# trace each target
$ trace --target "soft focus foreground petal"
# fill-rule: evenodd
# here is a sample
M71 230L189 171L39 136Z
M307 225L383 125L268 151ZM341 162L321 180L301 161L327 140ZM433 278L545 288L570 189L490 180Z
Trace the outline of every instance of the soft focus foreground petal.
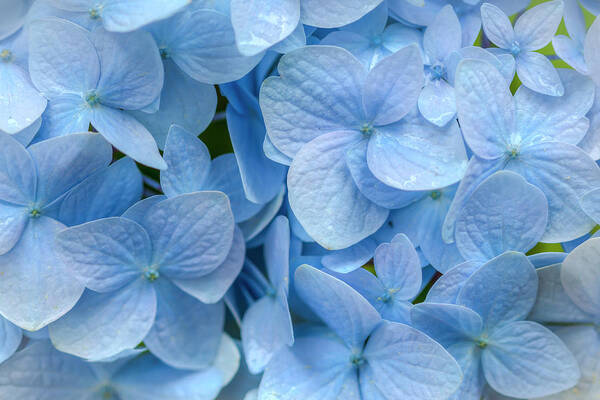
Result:
M565 291L574 303L584 311L596 317L600 317L600 269L598 266L597 260L600 253L600 238L591 238L579 246L568 255L563 262L561 270L561 280Z

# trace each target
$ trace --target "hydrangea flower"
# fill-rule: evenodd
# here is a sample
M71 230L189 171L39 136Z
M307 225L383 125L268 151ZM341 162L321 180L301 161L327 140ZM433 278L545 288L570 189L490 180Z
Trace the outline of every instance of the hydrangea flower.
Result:
M539 397L559 392L575 385L581 376L576 360L561 340L545 327L525 319L535 303L538 285L538 279L534 268L525 255L514 252L507 252L486 263L467 279L457 297L456 304L426 303L415 305L411 311L412 325L426 333L443 345L456 359L462 367L464 378L460 388L453 398L479 400L486 383L503 395L520 398Z
M88 288L73 309L49 328L51 341L58 349L84 358L99 360L134 347L143 340L152 353L168 364L178 368L200 369L206 367L215 356L216 347L223 328L224 308L221 299L239 271L243 258L243 239L239 233L234 234L233 216L226 196L219 192L195 192L156 202L140 202L121 217L101 219L66 229L57 235L57 252L80 282Z
M418 48L411 45L382 60L370 72L345 49L327 46L308 46L283 55L278 67L281 77L269 77L261 87L260 102L269 137L276 148L293 160L288 175L289 198L292 210L309 235L327 249L341 249L356 243L376 231L386 220L389 210L374 203L358 187L376 185L388 191L370 192L375 196L396 196L397 189L410 190L436 189L453 183L460 179L466 160L465 150L457 127L452 124L447 130L439 131L416 118L402 118L414 110L421 83L418 77L423 67Z
M110 33L100 28L90 32L68 21L54 18L34 20L29 28L30 46L29 68L32 80L41 93L49 99L48 107L44 115L44 128L46 137L58 136L87 130L90 124L117 148L137 161L159 169L166 167L158 151L155 141L145 127L123 110L133 110L145 108L159 96L163 83L163 69L156 46L149 35L140 31L126 34Z
M565 83L566 91L563 97L546 96L521 86L513 97L503 76L490 64L476 60L463 60L458 69L455 86L457 93L458 115L464 137L474 154L460 184L444 225L443 233L445 241L452 241L454 225L458 213L467 199L480 182L497 170L506 169L517 173L544 192L548 202L549 212L547 229L541 240L545 242L559 242L574 239L590 231L595 225L578 204L578 199L588 188L600 186L600 170L590 157L576 145L587 132L589 121L584 117L591 106L594 98L594 87L591 81L573 71L563 70L561 74Z
M481 14L483 29L488 38L505 53L515 56L517 74L523 85L530 89L540 93L552 96L563 96L564 88L558 75L552 64L544 55L535 52L548 44L552 39L562 18L563 10L563 0L555 0L538 5L525 12L517 20L514 29L507 15L500 9L492 4L484 3L481 7Z
M461 380L460 368L448 353L438 344L422 333L406 325L382 320L378 313L368 301L345 283L306 264L296 269L295 286L302 298L329 328L332 332L321 329L310 329L301 337L297 337L293 347L282 349L273 359L266 369L259 388L258 399L265 400L280 397L291 400L314 399L332 400L341 398L353 400L380 398L387 392L402 398L437 399L446 399L457 389ZM413 365L427 365L427 370L415 369Z

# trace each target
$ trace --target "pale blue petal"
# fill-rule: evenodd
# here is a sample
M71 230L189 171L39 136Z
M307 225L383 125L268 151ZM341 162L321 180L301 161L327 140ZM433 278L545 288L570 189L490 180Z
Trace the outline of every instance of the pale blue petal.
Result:
M483 29L487 37L495 44L501 48L508 49L510 48L515 39L515 33L511 23L506 14L498 7L490 3L484 3L481 7L481 18Z
M364 36L372 36L380 34L383 32L388 20L388 7L386 1L382 1L379 5L356 21L343 27L343 30L359 33Z
M56 18L47 18L33 21L30 25L29 34L29 70L32 81L39 91L48 98L53 98L64 92L84 93L95 88L100 76L100 62L94 46L89 37L89 32L71 22Z
M403 234L398 234L392 239L391 243L384 243L378 246L375 252L374 259L374 265L377 276L386 288L393 292L393 296L405 300L411 300L416 297L421 288L422 274L419 257L413 245L407 237Z
M475 311L482 317L486 331L508 322L522 320L529 314L535 302L538 285L538 279L534 268L525 255L515 252L507 252L493 259L482 266L467 279L457 298L457 304L463 305Z
M0 200L11 204L26 205L35 200L36 182L36 167L30 155L24 147L10 135L0 133L0 146L3 150L0 154Z
M555 96L562 96L564 93L564 89L557 71L549 59L544 55L534 52L523 52L517 57L516 70L517 74L523 85L535 91L546 95Z
M525 253L537 243L545 232L548 219L548 206L543 191L528 183L520 175L507 171L499 171L489 177L477 187L464 205L456 221L455 240L458 248L464 258L468 260L488 260L505 252L511 250Z
M154 205L161 201L165 200L167 197L164 195L154 195L139 201L127 209L122 215L122 217L132 220L140 224L144 224L146 214Z
M582 74L586 74L589 73L584 56L583 49L576 41L564 35L558 35L552 38L552 46L558 57L559 57L569 65Z
M57 254L69 268L74 276L91 289L98 292L111 292L131 282L143 274L143 268L151 266L152 248L149 236L140 225L129 219L118 217L113 217L94 221L70 228L59 233L56 238L57 248Z
M595 221L600 221L600 204L597 202L600 201L600 188L596 188L584 194L580 199L580 204L585 213L589 216Z
M226 196L219 192L198 192L190 194L185 194L159 202L146 213L143 225L147 230L151 240L154 254L153 264L160 266L160 272L172 278L182 278L187 279L199 277L215 270L225 259L232 245L234 229L233 216Z
M573 302L582 310L595 316L596 318L600 316L600 272L595 261L600 253L600 238L591 238L579 246L568 255L563 262L561 270L561 280L565 291Z
M249 241L261 233L277 214L281 207L285 198L286 190L285 185L283 185L280 190L279 194L266 204L263 207L260 212L259 212L250 219L239 224L239 227L244 235L246 241Z
M453 8L450 4L443 7L438 13L433 21L427 27L424 33L423 42L423 47L431 65L444 61L452 52L457 51L462 47L462 38L461 25Z
M409 45L390 56L380 61L369 73L366 79L363 90L363 103L365 111L365 115L369 122L376 126L385 125L398 121L413 110L423 81L419 78L423 65L418 45Z
M110 0L106 2L101 13L102 21L107 30L118 32L123 32L132 31L150 23L170 16L189 4L192 0Z
M373 46L372 42L366 37L358 33L344 30L330 32L327 36L320 41L319 45L335 46L343 48L347 50L360 60L367 69L374 67L377 62L382 48Z
M53 137L66 135L78 132L87 132L92 118L92 111L87 105L81 95L65 93L55 97L49 102L46 109L42 117L43 122L38 133L35 138L34 142L38 142Z
M140 277L126 286L113 292L99 293L87 289L80 300L70 312L49 326L50 337L55 347L62 351L92 360L99 360L115 355L124 350L136 347L144 338L154 323L156 312L156 293L151 283Z
M140 31L124 34L119 34L108 32L103 29L96 29L90 34L100 60L101 72L96 92L101 104L111 107L128 110L136 110L148 106L160 95L164 78L164 70L157 47L150 33ZM152 6L148 4L140 7L141 10Z
M563 2L564 10L563 17L569 36L580 45L584 44L586 33L586 24L584 14L578 0L566 0Z
M564 5L562 0L555 0L538 5L524 12L517 20L514 27L515 38L520 48L524 51L531 51L540 49L549 43L556 32L562 18Z
M474 341L470 341L456 343L447 349L451 355L455 358L461 367L463 372L463 380L459 389L449 400L482 400L481 396L486 383L481 364L481 350ZM485 397L483 398L486 400L492 400Z
M372 258L378 243L371 238L367 238L345 249L328 252L322 257L321 261L323 266L333 271L344 274L355 270L363 266Z
M33 2L32 0L21 1L9 0L4 3L3 11L4 11L0 20L0 24L2 27L0 30L0 41L8 37L18 30L26 22L29 10Z
M303 0L300 2L301 8L301 22L307 25L323 28L328 28L339 27L354 22L375 8L383 0L336 0L330 3L325 4L318 0Z
M235 34L237 46L242 54L250 56L260 53L276 43L280 42L292 33L297 26L300 19L300 0L281 0L276 2L261 0L232 0L231 9L231 18Z
M272 286L276 289L283 287L286 294L288 290L289 278L290 240L290 229L288 219L283 216L277 216L266 231L263 252L269 280Z
M260 105L269 137L275 146L286 155L293 159L302 146L324 133L348 129L358 129L363 121L362 88L367 72L360 62L347 51L340 48L328 46L307 46L287 54L280 59L278 70L281 76L267 78L262 85L260 92Z
M333 132L318 137L302 148L295 158L288 174L289 201L294 213L309 235L325 248L337 250L353 245L376 231L384 223L389 211L374 204L361 194L354 182L346 165L345 154L348 147L360 140L360 132Z
M574 386L580 378L580 372L576 360L562 341L546 328L534 322L524 321L517 321L505 325L494 331L490 338L488 346L482 354L482 363L486 380L491 387L502 394L514 397L540 397L558 392Z
M600 85L600 79L597 74L600 70L600 23L597 19L589 29L585 39L584 50L585 60L590 73L590 75L595 82L597 86Z
M142 175L134 162L129 158L122 158L107 168L97 172L71 190L61 202L58 220L70 227L97 219L121 215L126 210L141 198L143 189Z
M428 335L442 345L447 348L455 344L466 341L474 341L483 333L483 320L475 311L463 306L452 304L443 304L426 302L415 305L410 312L412 326Z
M447 399L459 386L462 379L462 374L459 366L449 353L439 344L424 334L415 329L403 324L383 321L372 334L364 350L363 355L367 362L360 372L360 378L361 391L364 387L373 386L378 388L381 393L387 396L392 394L401 398L427 399L438 400ZM415 366L427 366L424 369Z
M0 261L2 277L0 281L0 314L20 327L29 330L38 330L59 318L73 307L83 292L84 285L72 276L68 267L63 264L56 256L54 252L54 238L57 232L65 228L61 223L43 216L36 219L31 219L23 232L20 240L10 252L0 256Z
M305 46L307 43L307 36L310 36L316 28L312 27L306 27L306 32L304 25L299 21L296 27L285 39L271 47L270 50L281 54L285 54L289 52Z
M467 143L476 155L483 158L495 158L503 154L506 150L506 144L512 132L514 116L514 106L508 83L504 77L493 65L481 60L467 59L459 64L456 74L455 83L457 109L462 131Z
M348 285L330 275L307 265L302 265L295 272L295 289L307 305L335 332L340 336L349 347L357 349L362 349L364 342L381 320L379 314L366 299Z
M42 124L42 117L40 116L39 118L26 128L20 131L13 134L12 136L18 141L25 146L29 145L40 129Z
M211 159L209 151L205 144L191 133L187 131L179 125L171 125L165 144L163 156L168 168L160 172L160 181L163 192L169 197L174 197L180 194L195 192L207 187L206 182L211 170Z
M420 93L418 100L418 105L420 113L430 122L441 127L447 124L456 115L456 101L454 88L448 84L445 80L439 79L427 83Z
M182 290L198 299L204 303L210 304L215 303L223 298L228 290L231 286L243 267L246 249L243 235L240 229L236 227L234 233L233 243L229 252L225 260L214 271L195 279L172 279L173 283Z
M175 368L198 370L209 366L216 356L224 324L225 311L223 302L209 305L202 303L179 289L168 280L160 278L153 283L156 291L156 317L151 329L143 340L150 351L164 362Z
M13 134L29 127L36 122L46 107L46 99L34 88L26 71L20 67L4 60L0 66L0 91L4 94L0 99L0 130L10 134Z
M437 303L445 303L452 304L456 303L459 293L467 279L481 266L481 263L476 261L466 261L451 268L438 279L431 288L426 297L426 302Z
M20 328L13 324L9 321L1 317L0 318L0 363L4 362L7 359L17 350L21 342L23 336L21 328ZM1 395L1 389L0 392Z

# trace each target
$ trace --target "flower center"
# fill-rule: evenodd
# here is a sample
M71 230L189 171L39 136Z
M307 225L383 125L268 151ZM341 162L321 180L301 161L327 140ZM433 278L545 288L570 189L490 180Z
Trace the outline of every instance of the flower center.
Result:
M445 78L446 74L446 70L444 66L441 64L436 64L430 67L431 75L432 80L439 80Z
M430 197L434 200L436 200L440 198L442 194L441 193L441 192L437 190L433 190L435 191L430 192Z
M519 154L519 150L518 148L513 146L513 147L508 148L506 153L509 158L513 159L517 158Z
M37 208L32 208L29 213L31 219L32 218L39 218L41 215L41 210L40 210Z
M160 274L157 267L156 266L152 266L150 267L146 267L143 274L146 279L151 282L155 281L156 280L160 277Z
M94 7L89 9L88 13L90 18L91 19L96 20L94 19L99 19L101 16L103 6L101 5L97 5Z
M515 57L521 52L520 45L517 41L514 41L512 44L510 49L509 50L510 53Z
M392 294L390 290L387 290L386 292L377 298L377 300L382 302L385 303L389 303L392 299Z
M168 48L165 46L160 46L159 49L160 55L162 59L168 59L171 57Z
M8 49L3 49L0 53L0 59L5 62L8 62L12 60L12 56L13 56L12 52Z
M368 123L363 123L361 127L359 128L360 132L366 135L369 135L373 133L374 131L372 124Z
M351 363L354 367L358 367L364 364L365 360L362 356L362 354L354 354L350 357L350 361Z
M103 397L101 398L106 400L113 399L115 395L115 393L111 387L107 386L105 386L102 390L101 395Z
M93 90L89 92L88 92L85 97L85 102L91 107L93 107L100 103L100 98L97 93Z
M481 349L485 349L487 346L488 345L487 340L483 339L479 339L477 342L477 346L481 348Z
M383 41L381 35L375 35L371 40L371 46L373 47L377 47L381 45Z

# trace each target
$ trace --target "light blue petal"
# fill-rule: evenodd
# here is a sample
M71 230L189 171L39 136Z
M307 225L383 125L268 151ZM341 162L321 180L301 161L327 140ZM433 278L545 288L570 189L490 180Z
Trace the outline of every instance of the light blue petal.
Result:
M142 175L134 162L129 158L122 158L107 168L97 172L71 190L61 203L58 219L67 226L71 226L102 218L120 215L142 197L143 188Z
M302 146L324 133L348 129L359 129L363 119L362 88L367 72L360 62L346 50L330 46L307 46L287 54L281 58L278 68L281 77L270 77L265 80L260 91L260 105L269 137L275 146L286 155L293 159Z
M397 394L402 398L410 398L447 399L459 386L462 379L462 374L459 366L449 353L439 344L421 332L406 325L384 321L378 327L372 334L365 347L363 355L367 362L360 372L360 380L361 390L372 385L385 395ZM415 367L415 365L427 365L426 371Z
M50 138L58 136L66 135L77 132L87 132L92 118L92 111L87 105L81 95L65 93L53 98L48 104L46 109L42 117L43 122L38 133L35 138L34 142L38 142Z
M99 383L94 371L84 362L80 359L57 351L48 340L32 341L28 346L0 365L0 396L17 400L33 399L46 400L53 400L57 398L71 400L87 399L91 391L90 388Z
M584 48L585 61L590 73L590 75L595 82L597 86L600 85L600 78L598 78L598 73L600 70L600 55L598 49L600 49L600 22L595 21L589 29L585 39Z
M118 32L126 32L135 30L150 23L170 16L189 4L191 0L110 0L105 3L101 13L102 21L107 30Z
M246 248L243 235L240 229L236 227L234 233L233 243L229 252L225 260L214 271L195 279L172 279L173 283L182 290L203 302L209 304L215 303L223 298L239 274L243 266Z
M206 305L177 288L169 280L159 278L154 284L156 292L156 315L154 324L143 340L146 345L153 354L169 365L176 368L197 370L209 366L216 356L224 324L225 311L223 302L210 305Z
M169 129L172 124L178 124L188 131L199 135L212 121L215 113L217 102L217 96L214 86L198 82L184 73L170 60L164 60L164 85L160 97L160 107L156 113L133 112L134 117L143 124L152 134L160 149L164 148Z
M72 310L49 327L50 338L57 349L84 358L95 360L100 360L115 355L124 350L136 347L144 338L154 323L156 312L156 293L150 282L140 278L113 292L99 293L87 290Z
M516 110L515 130L521 134L523 142L534 143L544 141L558 141L577 145L588 131L589 122L584 118L594 103L594 83L588 78L583 76L572 70L560 69L559 74L565 88L564 95L559 97L548 96L541 94L522 86L517 91L514 97Z
M422 274L419 257L413 245L407 237L403 234L398 234L392 239L391 243L384 243L378 246L375 252L374 259L374 265L377 276L386 288L393 293L394 297L405 300L411 300L416 297L421 288Z
M185 194L159 202L146 213L143 225L147 230L151 240L154 254L153 263L160 267L160 272L171 278L196 278L213 271L224 261L231 247L233 238L234 228L233 216L226 196L219 192L197 192L190 194Z
M239 224L239 226L247 242L253 239L263 231L279 211L285 198L286 190L285 186L282 186L278 195L266 204L263 207L260 212L248 220Z
M344 30L330 32L318 45L337 46L347 50L360 60L367 69L373 68L381 56L383 48L373 46L373 44L368 38L358 33Z
M488 159L496 158L506 152L506 145L512 133L514 117L514 106L508 83L504 77L493 65L481 60L466 59L459 64L456 74L455 83L457 111L462 131L466 141L469 146L477 156Z
M563 17L569 36L580 45L584 44L586 33L586 24L583 11L577 0L567 0L563 2L564 10Z
M241 53L248 56L256 55L289 36L297 26L300 18L300 2L296 0L267 1L263 0L248 1L244 0L232 0L231 9L231 18L235 34L237 46Z
M438 189L455 183L461 179L468 163L464 145L457 123L452 123L443 128L436 127L421 119L413 121L403 121L383 127L378 127L369 140L367 155L367 162L372 173L385 184L403 190L413 191Z
M538 279L534 268L525 255L515 252L506 252L483 265L468 278L460 292L457 299L457 304L463 305L475 311L482 317L486 331L508 322L522 320L529 314L535 302L538 286Z
M442 345L447 348L455 344L466 341L474 341L483 333L483 320L475 311L463 306L452 304L443 304L426 302L415 305L410 312L412 326L428 335Z
M387 26L382 36L383 44L385 48L392 52L396 52L402 48L413 43L418 45L421 49L423 36L422 32L418 29L410 28L399 23L394 23Z
M296 49L303 47L307 44L307 36L310 36L316 28L312 27L307 27L306 32L304 25L299 21L296 27L285 39L271 47L270 50L281 54L285 54Z
M526 253L540 240L545 231L548 220L548 206L543 191L528 183L520 175L507 171L499 171L490 176L478 186L464 205L457 219L456 224L455 236L456 244L463 257L468 260L488 260L510 250Z
M10 252L0 256L0 261L2 277L0 281L0 314L13 323L24 329L31 330L38 330L59 318L73 307L83 292L84 285L72 276L69 268L62 263L56 256L54 252L54 238L57 232L66 227L60 223L45 216L30 220L19 241Z
M556 32L563 16L564 3L560 0L555 0L538 5L524 12L517 20L514 27L515 38L520 48L525 51L531 51L540 49L549 43Z
M27 148L37 168L38 181L36 191L36 203L45 206L56 199L81 182L93 173L108 165L112 158L112 148L100 135L84 133L54 138L34 144Z
M354 182L346 165L345 154L348 147L360 140L360 132L333 132L318 137L302 148L295 158L288 174L289 201L294 213L308 234L323 247L336 250L348 247L360 241L376 231L384 223L389 211L374 204L361 194Z
M367 238L345 249L328 252L321 258L322 265L330 270L344 274L355 270L363 266L372 258L378 243L371 238Z
M24 147L10 135L0 133L0 146L3 150L0 154L0 164L2 167L0 170L0 200L13 204L23 205L27 205L35 199L36 183L36 167L30 155Z
M381 61L368 73L363 90L363 103L367 120L375 126L390 124L400 120L414 108L420 90L422 86L421 73L423 66L420 52L417 45L409 45Z
M118 149L135 160L150 167L158 169L166 169L167 167L158 150L157 144L148 130L132 116L121 110L105 107L101 105L97 105L93 109L91 120L93 127L109 142Z
M70 228L60 232L56 238L57 254L69 268L74 276L92 290L103 293L113 291L131 282L143 274L143 269L151 265L152 247L149 236L139 224L126 218L114 217L94 221Z
M498 7L490 3L484 3L481 7L481 20L484 32L489 39L495 44L501 48L510 49L511 46L515 39L515 33L511 23L506 14Z
M277 216L266 231L263 252L269 280L275 290L282 286L287 294L288 289L289 279L290 240L290 231L289 222L287 218L283 216Z
M10 134L13 134L29 127L36 122L46 107L46 100L32 85L27 72L20 67L4 60L0 66L0 90L4 94L0 99L0 130Z
M574 386L580 378L580 372L576 360L562 341L546 328L534 322L524 321L517 321L505 325L494 331L490 338L490 342L482 355L482 364L487 382L493 389L505 395L515 397L540 397L558 392Z
M421 113L428 121L440 127L445 125L456 115L456 101L454 88L448 84L445 80L440 79L432 81L425 85L420 94L418 100L418 106Z
M381 320L377 311L370 305L368 301L348 285L328 274L307 265L302 265L295 272L295 288L302 299L336 334L341 337L350 348L362 349L364 342Z
M600 316L600 272L595 261L599 255L600 247L600 238L591 238L579 246L568 255L563 262L561 270L561 280L565 291L573 302L582 310L595 316L596 318Z
M433 21L427 27L424 33L423 42L423 46L425 53L429 59L429 64L433 65L444 61L452 52L457 51L462 47L462 38L461 25L453 8L450 4L443 7L438 13Z
M585 213L589 216L595 221L600 221L600 211L599 207L598 200L600 200L600 187L595 189L591 190L583 195L580 199L580 204Z
M523 52L517 57L516 70L517 74L523 85L535 91L546 95L555 96L562 96L564 93L564 88L557 72L550 60L544 55L534 52Z
M463 372L463 380L460 387L449 400L481 400L483 391L486 385L486 383L481 364L481 354L482 350L478 347L476 343L472 341L460 342L448 348L449 353L457 360ZM482 397L486 400L493 400L486 397Z
M321 334L297 339L292 349L284 348L278 352L267 367L260 384L258 400L267 400L279 397L288 400L361 400L356 371L350 362L352 353L345 345L332 335Z
M481 263L476 261L466 261L451 268L438 279L431 288L427 295L426 300L427 302L436 303L445 303L452 304L456 303L459 294L466 281L481 265Z
M39 131L41 127L42 123L42 118L40 117L26 128L20 131L13 134L12 136L18 141L25 146L28 146Z
M382 1L379 5L356 21L343 27L343 30L357 33L363 36L372 36L380 34L384 31L388 20L388 7L386 1Z
M222 376L222 386L229 384L240 370L242 362L242 358L238 346L239 341L236 341L230 337L227 333L223 333L219 345L217 354L212 364L212 368L218 369Z
M328 28L339 27L354 22L375 8L383 0L348 0L341 2L339 1L329 4L325 7L323 3L317 0L303 0L300 2L301 8L301 21L306 25L324 28Z
M157 42L163 50L186 74L203 83L218 84L233 81L241 78L247 73L259 62L263 55L262 53L249 57L242 55L236 46L234 32L229 15L217 11L206 9L180 13L169 19L154 25L150 28Z
M148 211L156 204L161 201L165 200L167 197L164 195L154 195L147 198L141 200L136 203L127 209L122 215L122 217L132 220L140 224L144 224L145 217Z
M7 359L16 351L21 343L22 338L23 334L21 329L4 318L0 317L0 363L4 362ZM1 395L1 389L0 392Z
M131 110L140 109L149 105L160 95L164 78L164 71L160 56L153 38L149 33L141 31L124 34L119 34L108 32L103 29L96 29L90 35L99 57L101 72L99 81L96 90L100 103L110 107ZM152 5L148 4L140 7L140 9L146 9Z
M23 1L12 1L10 0L6 2L3 14L0 21L2 28L0 31L0 41L8 37L18 30L26 21L27 15L33 1L29 0Z
M251 305L244 315L241 330L241 334L244 352L249 371L254 374L262 372L276 353L284 346L291 346L294 342L293 328L290 313L285 300L286 295L282 288L277 296L284 300L284 303L274 297L266 296Z
M47 18L33 21L30 26L29 33L29 70L32 82L42 94L48 98L53 98L66 91L77 93L82 93L95 88L100 76L100 62L94 46L89 37L89 32L71 22L56 18Z
M564 35L558 35L553 37L552 42L552 46L555 52L560 58L577 71L582 74L585 74L589 73L585 60L583 50L576 41Z
M532 264L537 269L554 264L561 263L564 259L568 253L562 252L544 252L540 253L533 254L528 256L528 258Z

